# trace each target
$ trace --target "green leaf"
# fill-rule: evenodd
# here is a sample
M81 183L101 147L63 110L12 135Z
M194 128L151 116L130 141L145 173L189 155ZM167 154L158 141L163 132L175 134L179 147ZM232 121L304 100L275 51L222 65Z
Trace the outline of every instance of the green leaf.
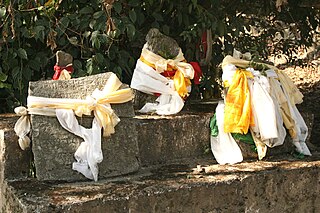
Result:
M170 27L167 25L163 25L162 30L165 35L170 35Z
M29 68L27 67L23 69L23 74L22 72L24 79L24 80L29 81L31 78L32 74L32 70Z
M19 48L17 51L18 56L22 59L27 59L27 55L26 50L22 49L24 48Z
M132 22L135 23L137 18L136 13L134 10L130 10L129 13L129 17Z
M156 20L157 21L163 21L163 18L161 14L157 13L153 13L152 15Z
M94 29L94 25L96 24L96 20L91 20L89 24L89 27L92 29Z
M130 24L126 25L127 34L130 41L131 40L132 40L136 33L136 30L134 25L133 24Z
M140 0L130 0L128 3L128 5L132 7L136 7L140 5Z
M76 69L74 70L78 70L82 69L82 62L79 60L74 60L73 63L73 67Z
M12 86L10 84L6 83L0 82L0 88L6 88L10 89Z
M20 71L21 73L20 68L21 67L17 66L13 68L12 72L12 76L14 80L20 79L21 78L20 75Z
M0 81L5 82L6 81L8 76L4 73L2 72L0 72Z
M221 21L219 21L217 27L217 32L219 36L223 36L225 33L225 24Z
M188 13L191 14L193 5L191 3L188 8Z
M99 64L103 64L105 59L104 60L104 56L100 53L97 53L94 57L93 55L93 59Z
M0 18L4 17L6 13L6 7L1 7L0 10Z
M36 71L39 71L40 69L40 65L37 61L33 60L29 60L28 65L30 68Z
M93 18L96 19L100 18L104 13L104 11L97 11L99 12L95 12L93 15Z
M180 12L178 12L178 23L180 27L182 23L182 13Z
M89 31L85 31L82 35L86 38L88 38L91 34L91 32Z
M93 33L92 31L91 37L90 41L91 40L92 47L97 48L95 49L99 49L101 45L101 44L98 37L99 35L99 31L94 31Z
M77 45L78 44L78 40L77 37L73 36L75 37L72 37L68 39L71 44L73 45Z
M87 6L87 7L82 8L79 12L81 14L92 14L94 11L92 7Z
M116 13L120 14L122 10L122 4L119 2L117 1L113 3L113 7L116 12Z
M116 66L113 70L114 73L118 75L116 76L123 76L121 75L122 73L122 68L118 66Z

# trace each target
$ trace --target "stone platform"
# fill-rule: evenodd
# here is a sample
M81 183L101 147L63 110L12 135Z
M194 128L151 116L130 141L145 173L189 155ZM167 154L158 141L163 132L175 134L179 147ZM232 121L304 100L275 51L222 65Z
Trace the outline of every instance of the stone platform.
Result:
M320 197L319 193L320 187L320 153L314 153L314 155L303 160L298 160L289 155L284 155L276 157L269 157L262 161L253 160L234 165L217 165L214 160L190 160L188 164L171 164L164 166L150 167L141 169L137 174L102 180L95 182L80 182L74 183L37 181L36 179L12 180L6 182L6 189L3 195L5 199L2 208L2 212L49 212L53 213L64 212L84 212L147 213L181 212L186 213L214 213L253 212L266 213L271 212L298 213L320 212Z
M103 162L99 164L100 172L98 182L88 181L74 171L61 159L73 161L73 151L69 148L77 144L66 141L57 144L41 141L48 147L46 159L35 165L32 160L35 148L23 151L18 147L17 138L13 131L13 127L18 117L11 115L0 115L0 139L1 144L0 169L1 192L0 197L0 212L135 212L139 213L160 212L262 212L319 212L320 154L312 147L313 156L298 160L292 156L293 147L288 140L284 145L269 150L267 158L261 161L257 161L256 154L242 143L241 147L245 158L243 163L232 165L218 165L210 152L205 152L209 145L209 118L214 114L209 112L194 112L186 111L174 116L140 115L130 118L122 118L116 130L116 134L109 138L104 139L102 147L105 157ZM313 115L302 113L308 125L312 127ZM54 177L51 169L46 172L47 168L56 169L57 173ZM84 125L91 124L86 119L81 120ZM130 159L125 165L126 159Z

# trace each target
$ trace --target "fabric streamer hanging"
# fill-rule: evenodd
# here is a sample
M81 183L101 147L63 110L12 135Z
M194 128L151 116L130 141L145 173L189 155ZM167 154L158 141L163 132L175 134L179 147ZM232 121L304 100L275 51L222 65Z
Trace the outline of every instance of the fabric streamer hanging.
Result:
M133 99L133 94L131 88L119 89L122 84L115 74L112 73L106 83L105 87L101 90L96 89L93 93L84 100L79 99L47 98L32 96L28 96L27 103L28 108L18 107L15 111L21 116L15 125L15 129L16 133L19 137L19 144L22 149L26 149L30 145L30 140L27 135L30 130L30 123L29 114L49 116L56 116L62 127L74 134L80 137L84 140L80 145L75 153L75 157L77 161L73 163L73 169L81 173L86 177L98 181L98 165L103 159L101 147L101 127L103 130L103 136L107 137L115 132L115 127L119 122L120 120L113 110L110 104L116 104L128 102ZM84 115L91 115L93 111L94 117L91 128L89 129L79 125L76 116L81 117Z

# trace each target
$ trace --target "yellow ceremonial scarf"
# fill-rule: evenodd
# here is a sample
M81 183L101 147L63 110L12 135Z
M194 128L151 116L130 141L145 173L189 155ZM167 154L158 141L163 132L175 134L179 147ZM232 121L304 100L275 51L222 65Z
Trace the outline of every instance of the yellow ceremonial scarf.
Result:
M251 99L247 79L246 77L253 78L252 73L243 69L237 69L229 88L225 101L224 128L225 133L235 133L246 134L250 126L254 126L254 121L252 113L251 104Z
M193 69L191 65L185 62L185 60L181 52L175 59L170 59L166 60L160 56L150 51L145 48L143 48L140 59L141 61L151 67L157 71L161 74L166 71L172 72L171 71L175 72L173 77L163 75L173 80L175 89L178 93L180 97L185 98L187 97L189 93L187 87L191 85L191 83L190 79L186 77L182 71L182 70L189 69Z

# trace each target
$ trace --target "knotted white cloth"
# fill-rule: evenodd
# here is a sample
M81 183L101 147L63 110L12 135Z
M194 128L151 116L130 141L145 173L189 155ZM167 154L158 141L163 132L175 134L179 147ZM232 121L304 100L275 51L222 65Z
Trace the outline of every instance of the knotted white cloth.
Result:
M56 116L63 128L84 139L75 154L76 161L73 165L73 168L81 173L88 178L97 181L98 177L98 165L103 159L101 148L101 129L102 127L104 136L108 136L114 132L114 129L120 120L111 108L110 104L124 103L130 101L133 97L131 88L119 89L122 84L119 80L116 75L112 73L102 91L97 89L89 96L85 100L77 99L70 99L48 98L29 96L27 100L28 104L28 109L19 107L16 111L21 113L21 117L16 124L15 130L19 138L19 145L21 139L21 148L25 149L28 142L27 135L30 130L30 122L27 113L32 114L51 116ZM93 111L94 117L91 129L86 129L79 124L75 116L90 115Z
M148 50L144 44L141 55L141 59L138 59L136 65L133 75L130 87L132 88L148 94L152 94L157 93L161 95L156 99L157 103L148 103L139 111L143 113L154 112L160 115L166 115L175 114L181 111L184 105L184 100L179 94L175 87L175 79L171 79L164 77L161 73L167 70L169 65L176 68L177 72L181 72L184 78L193 79L194 77L194 70L192 66L188 63L184 62L185 60L181 48L178 55L173 59L166 59ZM187 88L190 93L191 88Z
M166 115L175 114L181 111L184 105L184 100L179 96L178 92L174 90L173 80L168 79L157 72L151 67L144 63L139 59L137 62L136 67L134 71L131 83L131 87L145 93L149 94L160 93L161 95L155 100L159 103L148 103L139 111L143 113L154 112L160 115Z

